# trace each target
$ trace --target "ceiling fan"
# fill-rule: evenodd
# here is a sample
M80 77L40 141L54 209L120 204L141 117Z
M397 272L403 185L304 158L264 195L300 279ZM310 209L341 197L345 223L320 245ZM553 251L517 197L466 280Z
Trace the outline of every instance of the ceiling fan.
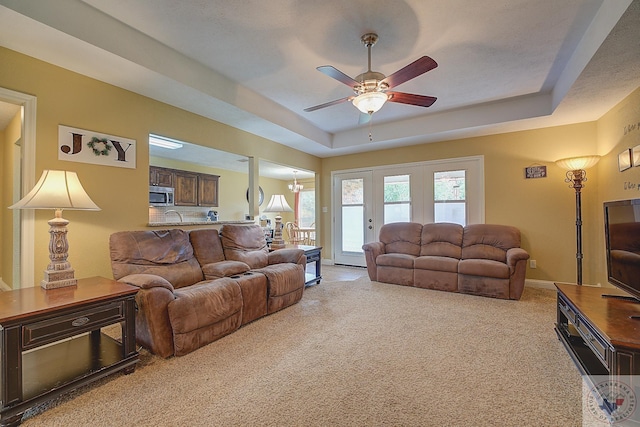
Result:
M362 35L361 40L368 50L368 71L352 78L332 66L328 65L317 67L317 70L345 84L353 89L354 95L304 109L305 112L310 112L349 101L361 111L369 116L376 112L388 101L425 107L429 107L436 101L436 97L398 92L389 90L437 67L436 61L427 56L423 56L405 67L388 76L371 70L371 48L377 43L378 35L372 32Z

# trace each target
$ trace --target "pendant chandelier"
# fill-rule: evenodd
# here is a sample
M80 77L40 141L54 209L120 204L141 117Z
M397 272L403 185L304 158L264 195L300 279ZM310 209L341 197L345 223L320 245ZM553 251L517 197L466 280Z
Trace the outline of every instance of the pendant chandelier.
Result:
M303 185L297 183L296 176L297 171L293 171L294 177L294 179L293 183L288 185L289 190L295 193L296 193L300 192L303 188Z

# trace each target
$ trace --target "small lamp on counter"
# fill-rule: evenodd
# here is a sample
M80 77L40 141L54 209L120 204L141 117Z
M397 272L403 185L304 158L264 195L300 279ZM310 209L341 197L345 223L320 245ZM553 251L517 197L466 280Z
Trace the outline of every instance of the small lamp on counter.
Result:
M87 194L80 182L75 172L55 170L44 170L39 180L31 191L18 202L9 207L9 209L54 209L55 217L48 221L50 232L49 254L50 262L44 272L44 278L41 282L41 287L45 289L51 289L77 285L77 280L74 276L74 271L67 259L68 255L67 226L70 222L62 217L62 209L83 210L101 210Z
M285 243L282 237L282 221L281 212L293 212L292 208L288 204L284 196L285 195L272 195L267 207L262 211L266 213L276 213L275 222L275 228L274 237L271 246L272 249L281 249L285 247Z

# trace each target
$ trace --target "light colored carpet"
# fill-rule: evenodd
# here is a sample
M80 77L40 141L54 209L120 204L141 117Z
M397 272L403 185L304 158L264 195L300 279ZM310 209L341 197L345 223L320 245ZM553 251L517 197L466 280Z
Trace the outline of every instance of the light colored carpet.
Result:
M142 351L140 363L132 375L117 374L44 407L32 411L23 426L261 426L528 426L578 426L582 424L581 377L553 331L556 313L554 291L527 288L521 301L508 301L370 282L364 269L329 267L323 270L325 278L320 285L306 289L301 303L246 326L224 338L181 358L161 359Z

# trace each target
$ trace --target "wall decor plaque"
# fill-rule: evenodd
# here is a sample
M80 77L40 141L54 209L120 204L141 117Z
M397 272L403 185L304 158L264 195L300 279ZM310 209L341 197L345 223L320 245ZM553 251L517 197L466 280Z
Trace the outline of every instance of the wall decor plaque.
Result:
M136 169L136 140L112 135L104 134L88 130L59 125L58 130L58 159L76 162Z

